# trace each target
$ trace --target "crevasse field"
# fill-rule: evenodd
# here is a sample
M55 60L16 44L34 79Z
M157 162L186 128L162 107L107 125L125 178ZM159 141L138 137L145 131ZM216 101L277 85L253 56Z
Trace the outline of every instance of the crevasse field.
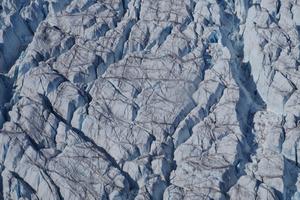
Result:
M226 200L300 200L300 91L300 0L0 0L0 200L170 200Z

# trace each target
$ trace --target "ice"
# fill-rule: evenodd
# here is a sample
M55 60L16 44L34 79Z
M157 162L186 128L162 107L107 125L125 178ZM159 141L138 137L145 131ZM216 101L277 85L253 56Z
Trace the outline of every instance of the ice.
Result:
M0 199L80 200L85 199L238 199L300 199L299 158L300 78L300 3L294 0L223 0L101 0L2 0L0 7Z

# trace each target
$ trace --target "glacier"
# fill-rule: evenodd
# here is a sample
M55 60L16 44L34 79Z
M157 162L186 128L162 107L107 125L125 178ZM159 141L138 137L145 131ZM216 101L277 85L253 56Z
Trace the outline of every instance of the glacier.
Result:
M300 0L0 0L0 200L46 200L151 199L156 200L203 199L300 200L300 90Z

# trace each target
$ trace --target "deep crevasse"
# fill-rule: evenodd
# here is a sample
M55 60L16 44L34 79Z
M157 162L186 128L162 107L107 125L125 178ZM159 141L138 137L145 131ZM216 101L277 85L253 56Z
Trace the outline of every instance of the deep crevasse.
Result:
M213 199L300 199L299 159L298 145L300 137L299 125L300 113L298 99L300 52L300 3L296 0L238 0L234 1L204 0L65 0L3 0L0 4L0 85L0 199Z

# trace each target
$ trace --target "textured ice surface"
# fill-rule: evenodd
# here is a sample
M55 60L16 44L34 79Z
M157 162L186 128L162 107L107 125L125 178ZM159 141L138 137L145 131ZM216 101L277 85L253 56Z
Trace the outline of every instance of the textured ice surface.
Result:
M207 199L300 200L300 91L300 2L296 0L94 0L0 0L0 200L34 200L151 199L156 200Z

